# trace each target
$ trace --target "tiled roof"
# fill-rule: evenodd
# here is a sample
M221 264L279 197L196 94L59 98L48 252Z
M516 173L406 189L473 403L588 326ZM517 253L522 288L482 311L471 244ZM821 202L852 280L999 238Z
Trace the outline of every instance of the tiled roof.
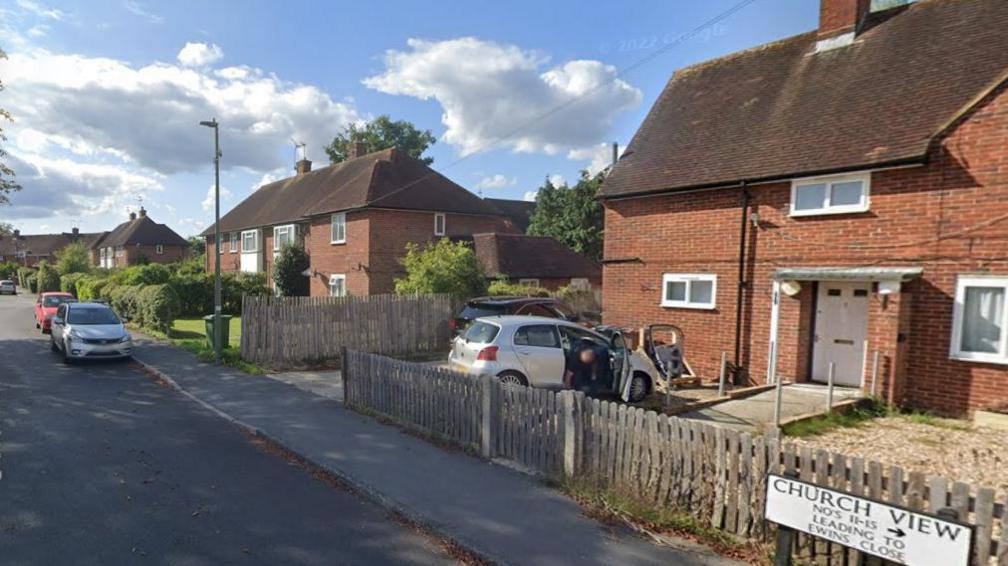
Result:
M0 254L6 257L13 257L19 251L23 251L32 256L53 256L55 252L75 241L81 241L90 246L92 242L100 237L104 233L81 233L75 234L68 232L64 233L28 235L20 234L15 243L14 235L0 238Z
M531 220L531 216L535 209L536 203L532 201L502 199L484 198L484 201L490 204L500 211L500 213L509 218L514 226L522 232L526 232Z
M512 278L560 278L583 277L593 279L601 279L601 265L573 251L551 237L496 233L480 233L472 236L475 252L487 274L492 276L500 274Z
M496 215L500 214L494 207L419 161L394 148L390 148L264 185L220 218L221 230L226 232L298 221L312 216L366 207L371 207ZM203 232L204 236L214 233L212 226Z
M147 216L143 215L119 225L104 237L91 245L92 248L100 247L112 247L134 245L155 245L160 244L168 246L188 246L187 240L175 232L165 224L158 224Z
M684 69L673 75L600 191L603 198L783 178L923 161L933 138L981 95L1008 77L1008 0L922 0L907 6L870 14L852 45L816 53L817 32L813 31Z

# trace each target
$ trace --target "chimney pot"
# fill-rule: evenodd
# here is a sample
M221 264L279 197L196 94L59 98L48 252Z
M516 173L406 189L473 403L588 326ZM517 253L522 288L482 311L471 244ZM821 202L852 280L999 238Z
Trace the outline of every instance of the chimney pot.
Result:
M132 222L132 220L136 220L137 216L136 212L131 211L129 215L129 218Z
M20 236L20 231L19 229L15 229L14 231L13 229L13 237L15 238L19 238Z
M145 217L147 216L147 212L146 209L141 206L140 210L139 211L139 216L141 217Z
M295 167L297 175L302 175L306 173L311 171L312 161L305 159L303 159L296 162Z
M829 38L849 33L856 33L858 27L870 10L871 0L820 0L820 16L818 32L818 37L822 39Z
M355 141L352 145L350 152L350 158L360 157L367 154L367 144L362 141Z
M79 233L79 228L77 227L73 227L72 230L72 234L74 235L78 235Z

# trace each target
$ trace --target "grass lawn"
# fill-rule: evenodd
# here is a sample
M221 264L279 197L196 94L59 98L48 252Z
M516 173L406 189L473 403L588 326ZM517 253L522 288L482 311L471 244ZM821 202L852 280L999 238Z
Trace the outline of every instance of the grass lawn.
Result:
M173 325L171 335L172 339L205 339L205 322L200 318L193 319L176 319ZM233 317L230 322L229 337L229 345L233 348L238 348L240 345L241 327L241 321L240 317Z

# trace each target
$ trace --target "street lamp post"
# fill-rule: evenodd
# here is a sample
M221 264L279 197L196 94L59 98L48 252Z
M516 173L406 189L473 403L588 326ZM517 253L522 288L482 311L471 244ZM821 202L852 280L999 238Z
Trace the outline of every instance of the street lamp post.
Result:
M214 256L215 273L214 290L214 347L215 361L219 364L221 360L221 340L222 336L221 319L221 290L220 251L221 244L220 227L220 161L221 153L219 147L219 125L215 118L209 121L201 121L200 125L213 128L214 132L214 155L215 177L215 216L214 233L215 237Z

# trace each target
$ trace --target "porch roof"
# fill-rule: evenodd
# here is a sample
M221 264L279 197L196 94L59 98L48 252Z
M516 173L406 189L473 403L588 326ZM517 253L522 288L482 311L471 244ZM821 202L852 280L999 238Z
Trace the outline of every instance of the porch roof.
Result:
M778 268L773 273L773 278L778 281L791 280L807 281L820 280L884 281L907 281L922 275L923 267L888 267L872 266L870 267L806 267Z

